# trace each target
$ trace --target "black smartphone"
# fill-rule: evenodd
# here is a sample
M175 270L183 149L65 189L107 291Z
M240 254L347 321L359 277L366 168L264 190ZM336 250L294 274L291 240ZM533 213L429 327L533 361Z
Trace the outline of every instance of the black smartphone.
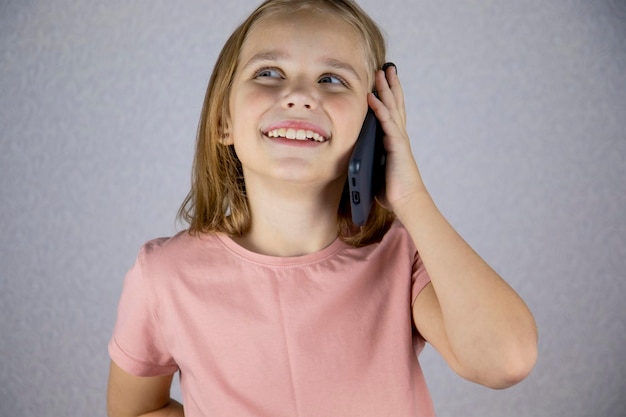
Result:
M383 142L383 130L372 109L369 107L362 128L350 158L348 173L348 181L351 205L351 214L353 223L358 226L362 226L367 220L375 198L385 184L385 170L386 154Z

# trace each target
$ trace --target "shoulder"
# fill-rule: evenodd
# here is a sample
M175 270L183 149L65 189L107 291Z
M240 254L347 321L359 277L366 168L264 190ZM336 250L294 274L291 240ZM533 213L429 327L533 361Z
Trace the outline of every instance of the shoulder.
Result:
M184 253L188 253L201 250L215 245L219 245L219 239L216 234L198 234L192 233L187 230L183 230L170 237L163 237L155 238L144 243L140 248L139 255L151 258L164 257L176 257Z
M399 220L395 219L379 244L379 250L390 252L396 252L400 251L400 253L410 255L411 257L415 257L417 253L416 248L411 237L406 229Z
M157 273L161 274L168 271L180 269L181 265L195 263L202 259L206 260L208 255L223 252L218 249L223 249L218 237L214 234L194 234L185 229L170 237L162 237L153 239L146 242L140 247L136 262L136 266L140 267L144 272Z
M406 271L407 267L410 272L418 257L416 248L408 232L402 224L397 220L395 220L384 235L380 241L359 247L350 247L346 253L354 254L353 259L354 262L364 262L368 264L378 264L383 265L387 270L396 269Z
M379 244L376 250L378 258L383 260L384 263L389 267L394 264L403 271L409 271L413 280L414 292L419 292L430 280L416 247L408 231L399 220L396 219Z

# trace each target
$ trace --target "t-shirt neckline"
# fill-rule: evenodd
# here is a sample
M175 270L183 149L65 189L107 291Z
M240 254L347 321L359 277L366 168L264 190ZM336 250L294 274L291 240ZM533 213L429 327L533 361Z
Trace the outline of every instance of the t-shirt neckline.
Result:
M290 257L284 257L261 254L247 249L235 242L230 236L221 233L216 235L218 239L225 247L238 256L250 262L260 264L275 266L300 266L308 264L318 263L332 256L343 249L350 246L338 237L326 247L316 252L308 254Z

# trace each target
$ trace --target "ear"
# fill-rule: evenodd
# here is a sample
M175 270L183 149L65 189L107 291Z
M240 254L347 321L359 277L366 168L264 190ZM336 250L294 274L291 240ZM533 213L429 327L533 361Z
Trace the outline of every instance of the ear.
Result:
M234 142L232 138L231 131L228 123L224 123L226 124L222 127L221 132L220 143L224 145L232 145L235 143Z
M222 136L220 139L220 143L223 145L233 145L234 143L230 134L230 132L226 131L227 132L223 132Z

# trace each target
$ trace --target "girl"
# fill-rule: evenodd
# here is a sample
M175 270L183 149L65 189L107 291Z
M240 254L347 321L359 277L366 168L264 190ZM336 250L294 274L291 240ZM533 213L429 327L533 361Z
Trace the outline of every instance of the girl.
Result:
M458 375L491 388L506 388L527 376L536 361L537 335L534 321L524 302L454 231L433 203L421 179L407 136L403 93L393 64L379 71L385 61L384 41L377 26L352 0L267 0L233 33L222 50L210 81L201 117L190 192L179 213L191 224L188 231L146 243L126 278L115 329L108 349L112 358L109 381L108 408L110 416L183 416L183 406L169 397L173 373L180 372L185 416L431 416L435 414L416 355L428 340ZM387 154L386 189L364 227L352 225L345 190L348 159L369 105L384 127Z

